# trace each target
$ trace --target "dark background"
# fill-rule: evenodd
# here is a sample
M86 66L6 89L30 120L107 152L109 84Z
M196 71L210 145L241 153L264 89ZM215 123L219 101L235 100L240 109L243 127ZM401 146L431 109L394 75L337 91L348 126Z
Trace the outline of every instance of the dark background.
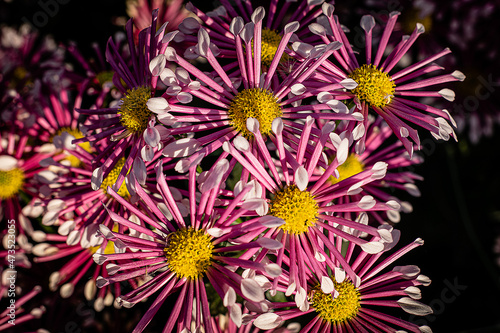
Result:
M461 332L465 333L500 332L500 270L497 264L498 255L493 252L495 241L500 233L500 205L498 168L500 137L497 132L493 137L482 139L478 145L471 144L466 135L459 135L459 142L437 142L420 130L425 161L422 165L416 166L414 171L424 177L424 181L418 183L422 195L418 199L398 193L398 196L411 202L414 208L413 214L403 214L399 227L402 231L401 247L419 237L425 240L425 245L414 250L395 264L401 265L412 264L418 265L433 281L429 287L422 287L423 302L432 306L436 314L422 318L413 318L400 310L400 318L431 326L434 332ZM51 14L44 17L42 4L47 2L13 0L10 4L0 1L0 22L15 26L28 20L37 26L41 34L51 33L58 42L76 41L83 52L90 52L90 44L97 41L103 48L107 39L115 32L124 29L114 24L117 18L126 16L124 1L111 0L99 1L61 0ZM79 299L71 299L69 304L53 301L45 316L36 324L53 332L79 332L83 326L93 327L87 331L128 332L140 317L144 307L120 310L108 309L96 314L91 304ZM346 26L353 27L359 25L360 14L351 10L345 10L341 20ZM209 1L194 1L198 7L206 9L217 3ZM351 2L347 5L338 2L339 8L354 8L362 5ZM44 273L34 268L28 280ZM153 322L147 332L163 325ZM156 319L165 320L165 316L158 315ZM467 65L457 63L456 68Z

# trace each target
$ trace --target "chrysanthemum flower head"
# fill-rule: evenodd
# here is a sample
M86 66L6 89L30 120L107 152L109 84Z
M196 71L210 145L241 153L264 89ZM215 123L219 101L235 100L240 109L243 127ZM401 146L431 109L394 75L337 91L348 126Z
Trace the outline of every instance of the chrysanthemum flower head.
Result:
M270 65L264 70L262 59L262 29L265 12L261 6L252 13L251 22L245 23L242 17L236 17L232 21L228 31L234 38L233 45L237 52L238 67L223 64L218 56L218 47L213 43L208 31L203 27L198 30L198 42L194 48L197 55L206 59L214 71L208 74L195 67L169 46L164 52L167 60L179 66L175 72L166 68L159 76L168 87L167 92L171 97L162 102L169 107L169 113L177 122L177 127L170 130L170 135L182 135L194 132L194 137L181 142L173 142L165 147L164 155L168 157L185 157L192 155L189 159L181 161L177 167L177 171L185 171L192 161L202 154L207 155L221 147L224 142L239 136L247 137L253 145L254 140L252 132L247 129L247 121L254 118L258 121L260 134L265 137L272 136L272 122L280 117L286 122L285 131L293 133L296 129L296 121L310 115L314 118L360 120L361 113L352 113L343 103L321 103L313 105L301 105L302 101L314 96L319 92L315 87L309 88L303 84L329 55L340 46L337 42L310 51L306 59L290 73L282 77L277 76L278 65L292 35L299 27L298 22L290 22L285 26L283 36ZM331 87L344 88L351 80L345 82L333 83ZM199 101L204 101L205 107L200 107ZM290 136L284 135L286 141ZM329 112L333 109L339 112Z
M134 160L138 157L146 161L158 150L169 136L161 122L172 124L168 112L168 106L158 102L158 98L162 93L157 85L160 72L166 67L166 59L162 54L176 32L165 33L166 23L156 32L157 11L153 12L151 26L141 31L138 46L134 43L132 33L132 20L126 24L127 38L130 57L130 64L123 52L115 43L112 38L109 39L106 52L106 58L114 72L113 84L122 94L120 100L107 107L103 107L95 109L79 109L78 112L89 117L82 128L85 137L79 139L75 139L73 143L111 141L103 155L104 163L95 166L94 172L95 176L92 181L95 187L101 187L99 180L104 179L120 159L127 156L117 180L117 186L121 185L125 177L134 165Z
M314 312L315 316L302 328L301 332L316 332L323 331L328 332L375 331L380 330L391 331L399 329L414 332L432 332L428 326L419 326L386 313L384 309L399 308L412 315L423 316L432 313L432 308L418 301L422 296L418 286L426 286L430 284L430 280L427 276L420 274L420 269L415 265L399 266L393 266L391 271L382 272L392 265L396 259L400 258L409 251L423 244L422 239L417 239L413 242L381 260L382 253L377 254L355 251L353 245L349 245L344 255L348 266L354 270L359 277L359 281L352 281L345 270L346 266L332 266L328 261L318 262L318 272L322 275L316 275L309 271L305 272L308 290L295 293L295 302L272 303L275 309L273 314L251 315L246 319L261 329L272 329L285 320L300 317ZM278 289L286 293L291 276L287 270L284 269ZM397 242L396 241L384 250L389 251ZM296 308L286 310L282 308L293 306L297 304ZM316 259L306 256L304 260L311 261Z
M191 166L189 175L189 219L184 219L172 196L161 167L157 168L157 189L162 198L163 209L154 205L148 205L147 212L137 215L142 223L133 224L117 214L109 211L111 218L117 223L136 231L136 235L132 237L119 232L112 231L104 226L100 226L100 233L108 240L118 242L128 249L134 249L140 251L122 254L95 254L95 260L101 264L117 259L119 264L106 266L109 277L99 277L96 284L100 287L134 276L149 276L148 281L127 294L120 296L120 301L123 306L130 307L159 291L159 295L136 327L135 332L143 331L164 302L172 297L173 290L179 290L180 294L175 302L175 306L165 325L165 331L171 331L176 325L179 330L190 328L193 323L194 328L212 332L213 328L207 297L206 282L210 285L224 302L233 320L240 326L242 315L241 305L235 303L237 294L258 308L266 306L264 291L260 284L262 273L276 277L281 271L277 265L260 263L245 259L240 259L236 252L254 248L278 248L280 244L269 239L263 238L243 243L234 243L229 240L242 234L241 225L234 223L238 217L248 211L244 206L238 209L245 195L252 190L252 186L248 186L226 207L215 208L216 197L220 190L220 184L215 180L200 197L196 193L196 163ZM116 195L112 189L108 189L117 200L128 209L137 212L136 208L130 202ZM138 186L137 191L141 204L151 202L152 197ZM246 274L240 275L235 271L238 267L245 270ZM172 220L165 219L165 211L171 212Z
M327 63L324 67L328 73L329 81L342 80L346 78L352 78L358 85L349 92L338 91L323 95L322 98L350 99L363 115L366 129L369 110L372 110L384 118L398 138L402 141L409 153L413 154L413 146L410 139L420 148L420 141L417 131L408 123L412 123L429 131L434 137L447 140L451 137L457 138L450 124L456 125L449 112L406 97L441 97L451 101L454 99L454 92L447 88L436 91L423 89L436 85L441 85L447 82L456 81L463 81L465 77L460 71L428 78L427 74L443 69L432 62L451 52L448 48L444 50L397 71L394 70L400 61L417 39L426 30L419 22L410 36L405 36L391 51L383 60L388 48L388 42L400 12L392 12L381 37L376 52L372 56L372 33L375 26L375 19L369 15L362 16L361 26L365 33L365 63L360 63L344 32L341 28L338 17L334 13L333 5L323 4L323 12L327 19L310 25L311 31L320 36L325 43L336 41L341 42L342 46L333 54L339 67L333 63ZM360 141L358 153L363 153L365 136ZM319 75L318 80L324 80Z
M378 228L366 226L365 211L387 211L399 209L399 204L393 200L378 202L371 195L360 196L351 202L342 198L360 193L362 187L385 176L387 165L383 162L377 163L353 177L348 178L332 185L329 180L332 175L337 173L336 169L347 160L349 147L347 138L337 141L333 131L336 125L329 123L322 128L318 137L312 137L313 119L308 117L302 129L302 133L294 143L292 152L283 145L283 123L278 117L273 123L273 130L277 139L273 140L279 160L274 161L258 130L258 122L254 119L249 121L249 127L257 139L256 147L252 150L247 140L242 137L236 138L233 143L225 143L222 148L243 166L242 180L234 187L237 194L240 187L246 185L249 177L261 186L261 190L251 193L255 196L247 199L253 203L255 214L262 216L248 220L248 235L241 239L262 233L266 236L282 242L283 246L277 254L277 264L281 265L285 251L289 253L292 276L289 282L289 292L305 290L304 272L317 269L314 265L310 267L302 258L307 256L322 259L328 257L343 261L339 248L322 232L326 229L342 243L342 239L356 244L370 253L378 253L393 241L393 231L384 227ZM336 150L336 158L328 164L321 158L326 145ZM268 251L258 253L254 250L249 250L244 256L255 254L262 260ZM364 232L376 237L373 241L366 241L360 237ZM347 268L348 273L354 281L358 281L356 274ZM315 176L315 172L320 166L324 170L323 174ZM328 250L321 249L318 243L324 243ZM278 280L274 279L274 288Z
M16 237L16 244L29 253L32 245L27 238L34 232L30 217L41 213L43 209L40 204L39 193L42 185L37 179L38 176L47 172L46 167L42 167L39 163L44 159L54 155L54 152L49 149L46 145L36 146L32 146L28 141L29 136L25 133L21 133L26 130L15 126L1 136L0 151L0 216L5 230L7 230L8 222L13 224Z

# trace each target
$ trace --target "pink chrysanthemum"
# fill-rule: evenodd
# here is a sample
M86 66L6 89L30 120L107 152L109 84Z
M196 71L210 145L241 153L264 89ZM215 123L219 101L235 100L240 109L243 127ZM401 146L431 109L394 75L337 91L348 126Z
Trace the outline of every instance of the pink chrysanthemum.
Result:
M261 60L264 68L269 68L272 61L282 39L286 34L285 27L290 23L298 23L299 26L291 38L291 42L299 41L306 42L316 42L320 39L307 29L307 25L317 19L321 12L320 6L325 0L296 2L290 1L268 0L267 17L262 25L261 49L262 53ZM197 8L191 3L187 4L186 8L195 14L200 19L201 23L192 18L185 19L179 26L180 34L176 38L196 43L196 35L200 27L206 29L214 44L220 51L217 57L229 59L235 65L234 59L238 57L235 47L235 36L229 32L234 17L240 17L245 21L249 21L256 11L264 11L263 7L254 8L252 1L238 1L234 3L226 0L222 0L221 5L213 11L205 13ZM293 54L292 50L287 50L280 58L278 70L287 73L295 67L295 60L287 54ZM196 48L191 47L184 55L189 58L198 56Z
M9 132L4 132L1 138L0 151L0 214L2 218L2 228L7 229L7 221L14 221L15 225L16 244L25 250L29 252L32 246L28 241L28 236L31 236L33 229L29 216L33 214L40 214L41 210L37 203L37 200L41 185L38 179L39 175L47 172L46 167L41 167L39 163L46 158L53 156L53 151L45 152L45 146L32 146L28 143L29 135L22 134L22 130L16 126L11 128Z
M148 28L141 31L138 46L134 44L132 33L132 21L128 22L126 26L127 38L130 55L130 64L122 55L112 38L109 39L106 52L106 58L114 71L113 84L124 95L119 102L110 107L94 109L77 109L80 114L89 116L82 129L86 133L84 138L74 140L73 143L90 142L106 142L105 149L103 153L104 163L95 166L99 168L99 177L95 177L92 181L94 186L98 187L102 184L95 181L106 177L121 158L126 157L125 162L116 181L117 187L121 185L126 175L131 169L136 158L152 153L161 146L161 141L165 140L167 135L159 122L164 121L161 117L162 111L151 107L150 102L156 94L162 94L157 90L158 72L165 67L165 61L161 64L151 62L156 56L164 51L173 36L171 33L165 34L165 24L157 31L152 27L156 27L157 17L156 10L153 14L152 25Z
M420 274L420 269L415 265L401 266L394 266L391 271L381 273L398 259L411 250L423 244L420 238L381 260L382 253L376 254L370 254L363 251L355 254L353 243L348 247L345 256L348 266L339 267L337 262L328 261L318 262L312 257L303 258L306 262L319 267L321 275L305 272L307 284L307 292L302 294L295 294L295 302L273 303L274 312L260 315L249 316L244 320L264 329L271 329L285 320L299 318L310 313L315 313L314 317L302 328L301 332L393 332L401 330L419 333L432 331L428 326L419 326L389 314L393 312L392 308L399 308L412 315L424 316L432 313L432 308L418 301L421 297L420 285L428 286L431 281L427 276ZM279 291L287 292L291 277L289 273L284 270L280 280ZM345 267L353 269L360 280L355 282L346 274ZM286 307L293 307L288 310L282 308ZM295 303L301 304L300 309Z
M100 231L105 238L129 249L141 250L133 253L115 254L95 254L95 261L105 265L110 277L98 277L97 284L101 287L133 277L148 276L147 282L119 298L121 304L126 307L131 307L158 292L160 292L133 332L142 332L167 299L173 304L172 294L178 290L179 294L163 330L170 333L176 325L178 331L191 328L197 330L202 329L206 332L214 332L207 296L206 283L210 284L223 301L235 323L240 327L242 314L240 304L236 304L236 295L240 296L255 306L264 306L266 302L261 284L263 276L255 273L264 273L271 276L278 276L282 270L274 264L265 264L239 258L235 253L254 248L279 248L282 244L266 238L231 245L229 240L242 234L242 224L233 224L247 209L237 209L246 193L252 190L252 186L245 187L237 197L224 209L215 210L214 206L220 189L220 184L205 192L197 200L195 171L198 164L194 163L190 168L189 195L189 218L185 219L181 214L166 181L161 166L157 170L157 187L165 207L173 217L172 222L166 219L164 211L151 202L151 196L137 187L137 194L148 209L147 213L140 213L135 206L119 196L112 194L121 204L139 217L141 225L132 223L114 212L109 211L111 218L120 225L134 230L141 235L131 236L110 230L102 225ZM110 260L128 260L128 263L106 264ZM242 276L234 271L239 267L247 272Z
M346 161L348 154L348 138L338 141L332 131L336 125L329 123L322 128L321 135L316 141L310 134L314 119L308 117L300 140L294 148L296 153L289 152L284 146L282 138L282 123L280 118L273 122L273 129L277 138L274 142L280 160L275 164L258 130L258 126L250 125L256 138L257 147L251 151L248 141L242 137L235 139L234 144L225 143L223 148L243 166L242 181L234 187L236 192L245 185L249 176L259 184L257 191L252 192L253 198L246 198L255 203L257 212L263 218L255 218L245 222L247 233L237 240L241 242L248 241L261 234L279 241L284 245L277 255L277 265L281 264L287 251L291 260L290 268L292 277L289 284L292 290L305 290L305 271L315 270L315 266L308 266L302 258L307 256L316 258L331 257L345 264L339 248L330 241L334 236L343 238L371 253L378 253L386 247L385 243L392 242L392 233L384 226L377 228L362 223L364 212L399 209L399 204L392 200L385 202L377 202L372 196L366 195L357 199L343 200L342 197L358 194L363 186L384 177L387 166L385 162L374 163L372 167L333 185L329 181L330 177L336 173L336 169ZM321 162L322 152L328 139L331 146L335 147L337 153L335 159L330 163ZM377 238L370 242L360 238L361 233L367 233ZM321 176L314 175L319 166L324 168L325 172ZM268 251L264 250L259 253L256 260L262 260ZM355 272L346 268L349 275L353 280L357 279ZM249 250L244 256L249 258L257 251ZM330 233L328 238L324 233L325 229ZM274 287L279 280L275 278ZM308 152L307 145L312 146ZM319 244L325 244L325 249Z
M328 44L334 41L343 43L340 49L334 53L335 59L340 67L330 62L325 62L321 72L314 78L320 81L335 82L349 78L356 82L357 86L349 92L341 91L329 91L320 96L319 100L342 99L349 99L353 101L357 109L363 114L365 128L367 128L368 113L371 109L384 118L395 134L403 143L409 153L413 154L413 146L409 138L420 148L420 142L417 131L407 123L412 123L429 131L434 137L447 140L451 137L457 139L450 123L455 126L455 122L448 111L406 98L410 97L442 97L448 100L453 101L455 95L453 91L447 88L436 91L423 89L452 81L462 81L466 77L458 71L448 74L426 78L426 74L443 69L432 62L451 52L447 49L398 71L394 70L401 59L408 51L420 34L424 32L423 25L419 24L410 36L401 40L384 59L382 59L388 50L388 41L400 12L392 12L386 25L375 54L372 59L372 31L375 25L375 19L369 15L362 16L361 26L365 32L365 64L360 64L355 53L339 23L339 19L333 13L333 6L325 5L322 10L328 19L327 24L323 25L316 23L310 25L310 29L321 37L324 42ZM364 146L364 135L358 149L358 153L362 153ZM305 44L298 48L307 48Z
M335 184L347 178L354 176L363 170L371 168L374 163L383 162L387 164L387 173L383 179L377 180L363 186L362 190L359 194L339 199L340 201L359 200L362 196L369 195L383 202L391 200L397 201L401 206L400 210L391 210L381 214L377 212L372 212L368 214L381 224L387 223L387 219L393 223L398 223L400 219L400 212L408 213L412 211L411 203L402 201L395 196L396 191L405 191L414 196L420 196L420 191L415 184L415 180L422 180L423 178L411 171L414 166L424 161L417 154L411 158L399 139L390 141L393 132L380 116L375 119L370 117L366 133L360 131L359 124L355 129L352 122L339 124L335 132L341 135L349 137L351 141L355 141L362 135L366 135L365 149L362 154L356 154L356 145L351 145L348 156L345 162L337 168L338 177L330 177L330 183ZM335 150L325 149L328 160L333 160L336 154Z
M308 57L288 75L281 78L276 74L277 67L290 38L300 25L296 22L289 23L284 29L284 33L273 59L266 72L262 72L261 44L264 13L263 7L258 7L252 15L252 22L245 24L241 17L235 17L231 23L230 32L234 35L238 67L223 67L216 57L217 49L204 28L199 28L197 49L199 54L207 60L214 72L207 74L177 54L173 48L167 47L165 54L165 59L180 66L174 71L167 68L160 73L160 77L168 87L166 93L172 97L155 99L155 104L168 110L168 114L177 122L177 127L170 130L171 135L194 133L194 138L181 139L166 146L163 154L168 157L188 156L198 150L196 154L179 164L177 170L182 171L201 154L208 155L221 147L223 143L239 136L248 137L253 144L252 134L246 127L247 119L256 118L260 125L260 133L264 136L272 135L271 126L274 119L281 118L285 124L285 132L292 133L301 130L297 120L303 120L308 116L328 120L361 120L360 113L350 113L346 106L340 102L334 103L300 104L308 99L315 97L318 91L303 84L336 48L340 47L340 43L333 43L322 49L311 51ZM329 84L334 89L344 89L344 82ZM195 80L190 79L190 75L194 76Z

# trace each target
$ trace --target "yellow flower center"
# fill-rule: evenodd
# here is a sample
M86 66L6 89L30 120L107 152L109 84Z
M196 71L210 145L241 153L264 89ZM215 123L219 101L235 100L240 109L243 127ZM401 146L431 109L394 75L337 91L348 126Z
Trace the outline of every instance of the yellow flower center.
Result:
M267 90L259 88L252 88L250 89L246 89L240 92L233 98L228 111L232 126L239 131L243 136L248 138L252 137L252 133L246 128L246 122L248 118L256 118L259 122L261 135L268 135L271 131L272 121L276 118L282 116L281 108L273 93Z
M33 84L32 78L28 78L29 74L28 70L24 67L23 66L19 66L14 69L12 77L9 82L9 88L15 89L21 84L25 84L23 85L29 86ZM27 78L26 82L23 81Z
M348 76L359 84L355 89L351 90L360 100L368 103L372 106L381 107L387 105L391 100L393 96L395 88L395 85L390 76L386 73L378 69L374 66L365 64L355 70Z
M109 186L111 187L115 184L118 177L123 167L125 162L125 158L121 158L116 164L112 170L110 171L108 175L103 181L100 188L107 194L107 187ZM117 192L121 197L125 198L130 197L130 195L128 191L124 180Z
M290 234L301 234L307 231L308 228L315 225L318 212L318 206L312 195L307 191L300 191L296 185L291 185L276 193L274 198L270 204L270 214L276 217L283 219L286 223L279 227Z
M127 128L132 133L142 133L147 127L150 119L153 114L148 108L146 103L151 97L151 92L150 88L144 87L139 87L128 91L126 95L121 99L122 103L119 112L121 124Z
M203 230L196 230L190 227L189 228L181 229L169 235L168 241L168 245L164 250L165 254L170 270L176 273L179 278L184 278L193 279L204 276L211 264L213 245L208 234Z
M358 160L357 155L353 154L349 154L349 155L345 162L337 168L339 174L339 178L335 178L335 176L330 176L329 180L331 184L335 184L339 182L357 174L364 171L364 164Z
M261 62L263 66L268 68L270 66L273 59L277 51L280 42L282 38L276 31L263 27L261 35ZM288 59L288 55L284 52L280 60L280 63ZM253 39L252 41L252 56L253 54Z
M23 171L18 168L14 168L8 171L4 171L0 170L0 199L8 199L16 195L21 189L24 183L25 176Z
M331 294L326 294L322 292L320 286L317 286L312 292L310 299L311 305L319 315L319 316L325 320L336 324L338 323L342 323L356 316L360 307L360 294L356 287L349 281L345 281L341 283L334 282L335 289L339 294L334 300Z
M63 127L65 128L62 128L57 131L55 136L61 135L64 131L71 135L76 139L79 139L84 137L82 133L78 129L74 129L67 127ZM79 167L82 165L82 161L78 159L78 158L71 154L71 152L67 151L69 155L63 160L69 161L72 167ZM86 151L91 153L92 149L90 143L91 142L82 142L77 144Z
M105 71L98 73L96 76L97 82L102 86L107 82L112 82L113 74L113 72L111 71Z

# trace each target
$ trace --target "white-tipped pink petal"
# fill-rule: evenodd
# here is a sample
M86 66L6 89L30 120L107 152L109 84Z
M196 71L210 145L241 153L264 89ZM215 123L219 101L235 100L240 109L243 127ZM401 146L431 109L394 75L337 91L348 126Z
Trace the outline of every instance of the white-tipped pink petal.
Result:
M161 139L160 134L156 128L154 127L147 127L144 131L143 133L143 137L147 145L148 145L152 147L157 147Z
M372 197L374 196L366 195L362 197L362 198L357 204L359 208L366 210L370 209L375 206L376 202L376 200Z
M268 205L265 199L259 198L252 198L244 201L241 205L242 208L248 210L255 211L260 215L258 216L263 216L267 214L268 206Z
M266 273L267 273L272 277L278 277L282 274L282 270L280 266L274 263L272 263L265 266Z
M257 241L257 243L262 247L271 250L277 250L283 247L283 244L279 241L270 238L264 237L260 237Z
M132 169L135 176L139 184L144 185L145 185L146 180L147 176L147 169L145 163L141 158L137 157L134 160ZM113 188L116 192L119 189L114 189L115 185L114 183Z
M415 315L421 316L425 316L433 313L433 309L429 306L419 302L409 297L403 297L397 301L398 305L406 312Z
M81 236L80 230L72 230L68 235L66 240L66 244L70 246L73 246L78 244L80 240L80 234Z
M333 99L326 102L326 103L334 112L343 114L347 114L349 113L349 109L343 102Z
M253 322L254 325L258 328L264 330L268 330L273 329L279 326L282 322L282 321L281 317L274 313L264 313L256 318Z
M451 102L453 102L455 99L455 92L447 88L446 88L439 91L438 90L438 94L442 96L445 99Z
M304 84L299 83L292 85L291 90L291 92L295 95L300 95L304 94L307 90L307 88L303 85Z
M242 311L240 306L236 305L229 307L229 312L231 320L232 320L237 327L241 327L242 323Z
M264 294L264 290L261 287L255 280L251 279L242 279L241 284L241 289L243 296L250 300L254 302L261 302L265 300Z
M223 176L229 168L229 162L227 159L223 159L219 161L218 161L214 168L210 171L207 177L200 186L200 190L203 194L204 193L212 189L216 186L221 182Z
M251 19L254 24L256 24L263 19L265 15L265 11L263 7L261 6L259 6L259 7L255 9L251 16Z
M170 108L169 104L165 98L161 97L151 97L146 103L147 106L149 110L157 114L162 114L170 110Z
M164 113L162 114L158 114L157 118L159 122L165 125L170 126L177 122L177 119L169 113Z
M184 157L188 156L192 154L200 147L200 143L196 139L190 138L183 138L169 144L163 149L162 154L167 157Z
M370 242L362 244L361 245L362 250L370 254L375 254L379 253L384 250L384 244L380 242L376 241L372 241L374 242Z
M244 26L244 21L242 17L239 16L234 18L233 19L230 24L229 31L235 36L237 36L243 30Z
M300 28L300 25L298 21L292 21L285 25L284 30L284 34L292 33L296 31Z
M343 87L350 90L355 89L358 85L358 83L353 80L354 79L348 78L343 80L340 83Z
M346 277L346 273L344 269L337 267L336 267L334 271L335 277L336 282L338 283L342 283L345 279Z
M369 15L364 15L361 19L360 24L362 29L367 32L371 31L375 25L375 20L373 16Z
M236 294L233 288L231 287L229 287L224 296L223 303L223 305L227 307L232 306L236 303Z
M149 67L150 71L153 76L159 76L161 72L162 72L166 65L166 58L164 54L159 54L150 62Z
M208 52L210 45L210 39L209 35L205 29L202 28L198 30L198 41L197 48L198 54L204 57L208 56Z
M259 121L255 118L251 118L251 117L246 120L246 126L249 131L253 133L255 133L258 131L259 131L260 126Z
M275 118L272 122L272 130L276 135L280 135L282 133L283 129L283 122L281 118Z
M422 296L421 292L419 288L415 286L412 286L405 288L404 291L410 298L417 300L422 298Z
M179 102L183 104L186 104L192 102L193 98L193 97L190 93L184 92L179 92L176 97Z
M276 228L284 224L286 222L282 219L277 217L271 216L264 216L259 219L259 223L269 228Z
M233 141L235 148L239 150L240 151L245 152L249 150L250 148L250 144L248 140L242 136L236 136Z
M412 279L419 275L420 273L420 269L418 266L414 265L408 265L404 266L395 266L392 271L401 273L404 277L408 279Z
M299 166L295 172L294 177L295 183L300 191L304 191L306 189L309 182L309 179L307 171L303 166Z
M151 146L147 145L145 145L141 150L141 156L144 161L152 161L152 160L154 157L154 150Z
M334 284L332 280L332 279L327 276L322 276L321 281L321 291L322 289L323 293L328 294L332 293L334 290Z

